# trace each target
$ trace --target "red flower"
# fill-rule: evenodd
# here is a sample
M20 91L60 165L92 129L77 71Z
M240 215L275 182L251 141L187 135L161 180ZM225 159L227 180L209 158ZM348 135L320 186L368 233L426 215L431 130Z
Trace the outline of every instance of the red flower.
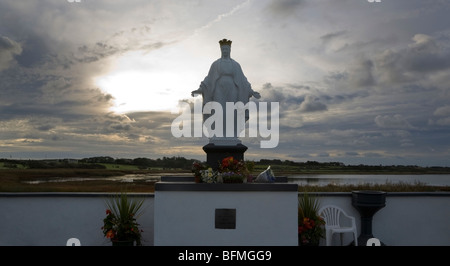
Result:
M109 230L106 234L106 237L111 239L114 238L115 234L114 234L113 230Z
M111 210L107 209L106 212L107 215L111 214Z
M234 159L232 156L231 156L224 158L222 161L222 166L225 167L229 167L230 164L233 163Z

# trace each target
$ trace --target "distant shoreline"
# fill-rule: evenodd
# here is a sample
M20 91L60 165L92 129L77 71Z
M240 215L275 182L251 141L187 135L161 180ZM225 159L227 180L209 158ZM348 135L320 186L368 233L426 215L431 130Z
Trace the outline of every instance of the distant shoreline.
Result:
M111 177L136 174L134 175L192 175L191 171L176 169L126 170L62 168L55 169L0 169L0 192L122 192L120 191L154 193L155 182L151 182L143 180L133 180L133 182L122 182L107 180ZM450 187L434 187L423 184L402 184L398 185L394 184L383 184L381 185L365 185L361 186L347 185L343 185L313 186L314 185L299 186L299 192L303 191L316 192L341 192L357 190L377 190L403 192L410 192L449 191ZM396 174L400 175L423 174L450 174L450 172L433 173L427 172L397 172L387 171L383 172L371 171L307 171L309 172L301 171L297 172L293 171L280 171L274 170L275 176L312 175L330 174L343 175L363 175L367 174L382 175L382 174L389 175ZM66 182L53 182L56 178L69 178L71 177L86 178L86 180L82 180ZM44 182L37 184L29 181L50 180L54 180L51 182ZM255 177L260 171L256 169L253 173Z
M161 160L154 160L143 158L139 158L132 160L115 159L107 157L101 157L83 161L57 160L17 161L4 159L0 160L0 192L117 192L124 191L153 193L156 181L150 181L135 179L131 182L120 182L111 180L111 177L118 177L126 175L192 175L191 168L193 161L181 157L165 158ZM250 162L252 173L255 177L270 166L275 176L340 175L429 175L450 174L450 167L389 166L349 165L338 163L322 163L311 161L304 163L298 163L289 161L269 160L260 160L260 162ZM449 191L450 187L431 187L424 184L402 185L384 184L380 186L366 186L332 185L323 187L313 186L299 186L299 191L309 191L326 192L335 191L339 192L366 189L392 191ZM58 178L76 178L75 181L65 182L58 182Z
M132 174L169 174L192 175L190 171L182 169L150 169L134 170L112 169L94 169L72 168L56 168L52 169L0 169L0 182L3 177L35 178L74 177L103 177L120 176ZM438 175L445 174L450 174L450 170L443 170L435 171L431 170L409 171L389 171L371 170L373 171L361 170L326 170L316 169L318 170L285 171L275 168L271 168L275 175L280 176L307 175L427 175L434 174ZM253 175L257 175L264 170L262 168L261 171L257 170L253 170Z

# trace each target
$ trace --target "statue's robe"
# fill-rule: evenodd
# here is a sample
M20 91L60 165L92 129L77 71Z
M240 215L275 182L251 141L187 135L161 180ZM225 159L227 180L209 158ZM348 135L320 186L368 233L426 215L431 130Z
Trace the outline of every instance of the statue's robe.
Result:
M226 102L242 102L244 105L248 103L254 92L252 89L250 84L245 76L239 63L234 60L230 58L232 66L232 75L234 84L237 89L237 94L236 98L232 99L227 99ZM212 63L208 74L205 78L201 83L202 92L203 100L203 108L206 103L213 101L219 102L215 97L216 90L218 81L221 77L222 72L220 68L220 64L221 60L225 60L221 58ZM245 111L245 121L249 120L248 119L248 110ZM211 115L207 114L202 116L204 121ZM222 111L223 109L225 113L225 106L222 106Z

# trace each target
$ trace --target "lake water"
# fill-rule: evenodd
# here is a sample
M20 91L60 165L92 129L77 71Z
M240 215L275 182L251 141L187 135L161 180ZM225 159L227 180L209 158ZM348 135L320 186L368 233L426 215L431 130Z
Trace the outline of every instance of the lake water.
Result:
M300 185L308 185L325 186L329 184L342 185L374 184L396 184L401 183L414 184L419 182L431 186L450 186L450 175L448 174L440 175L429 175L296 175L288 176L288 183L296 183Z
M140 181L153 182L158 182L161 178L161 174L130 174L128 175L119 176L103 177L69 177L71 178L55 177L50 179L46 179L29 181L23 181L23 183L30 184L52 183L53 182L63 182L86 181L90 181L101 180L105 181L128 182ZM165 175L167 174L162 174Z
M296 183L300 185L306 185L325 186L329 184L342 185L375 184L394 184L401 183L414 184L419 182L431 186L450 186L450 174L445 174L443 175L294 175L288 176L288 183ZM165 173L159 174L133 174L121 176L92 178L83 177L63 178L55 178L48 180L41 180L27 181L28 184L36 184L48 182L63 182L78 181L101 180L124 182L144 181L151 182L160 181L161 176L176 175L190 175L190 173L183 174Z

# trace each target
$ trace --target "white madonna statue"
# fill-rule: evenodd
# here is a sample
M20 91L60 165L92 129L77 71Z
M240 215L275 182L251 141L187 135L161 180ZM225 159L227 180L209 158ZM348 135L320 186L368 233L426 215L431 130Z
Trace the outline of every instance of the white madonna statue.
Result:
M247 104L252 96L259 99L261 95L257 92L252 90L251 86L244 74L239 63L234 60L230 57L231 47L232 40L223 39L219 41L221 52L221 57L212 63L208 74L201 83L199 89L191 92L191 95L202 94L203 100L203 107L209 102L217 102L222 106L223 114L223 132L222 136L213 136L211 142L220 142L220 140L232 141L237 139L239 132L235 132L237 128L236 124L237 120L235 115L233 118L226 117L226 103L229 102L235 103L240 102ZM234 132L233 136L226 135L226 119L234 119ZM211 114L204 114L203 119L206 120ZM248 111L246 111L245 121L248 121Z

